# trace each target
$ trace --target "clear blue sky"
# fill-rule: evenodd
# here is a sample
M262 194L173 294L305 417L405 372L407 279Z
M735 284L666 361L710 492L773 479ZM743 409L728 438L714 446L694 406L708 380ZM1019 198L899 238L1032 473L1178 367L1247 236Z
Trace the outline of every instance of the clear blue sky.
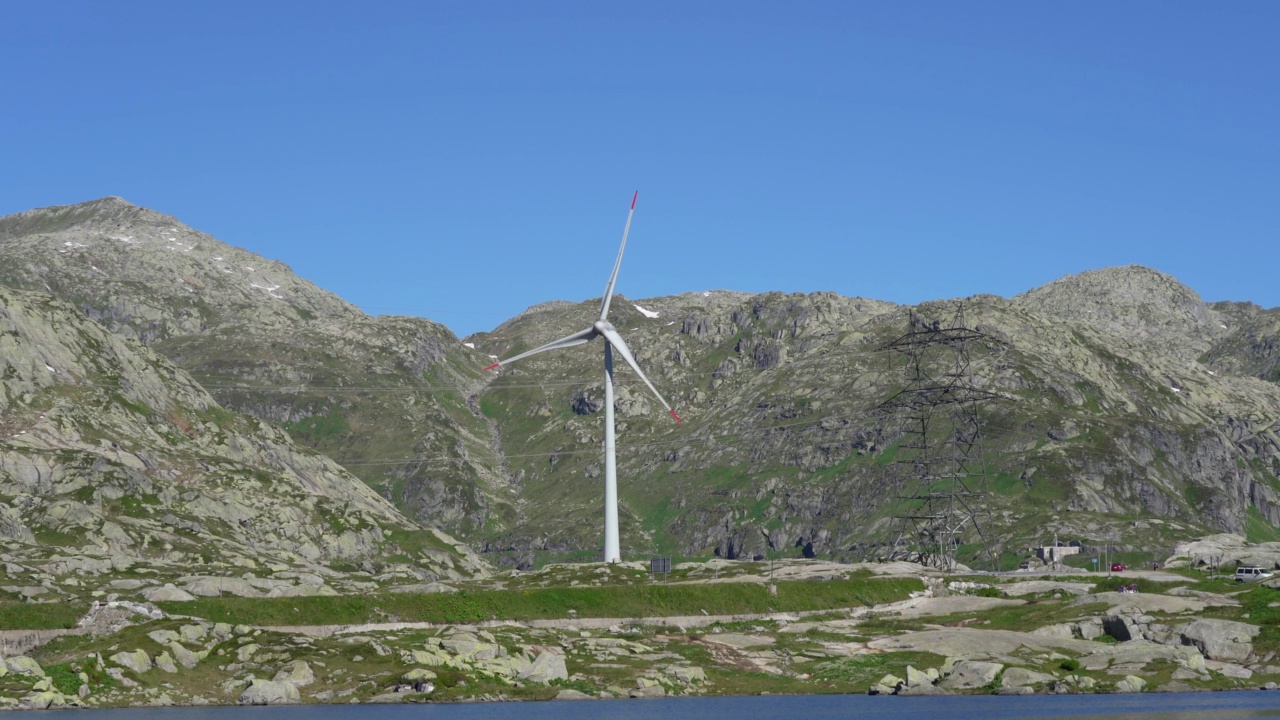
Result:
M535 302L595 297L604 289L633 189L642 193L618 290L631 298L710 289L838 292L906 303L987 292L1010 296L1065 274L1117 264L1142 263L1178 277L1205 297L1280 305L1280 3L634 2L53 2L6 2L0 17L0 214L112 195L168 213L225 241L288 263L300 274L375 313L416 314L444 322L460 335L490 328Z

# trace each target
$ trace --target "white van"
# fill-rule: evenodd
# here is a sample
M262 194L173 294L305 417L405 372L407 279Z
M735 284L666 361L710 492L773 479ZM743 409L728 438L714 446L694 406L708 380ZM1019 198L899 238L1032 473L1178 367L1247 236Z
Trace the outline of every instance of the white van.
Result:
M1265 568L1254 566L1243 566L1236 569L1235 578L1236 582L1249 582L1269 578L1273 576L1273 572Z

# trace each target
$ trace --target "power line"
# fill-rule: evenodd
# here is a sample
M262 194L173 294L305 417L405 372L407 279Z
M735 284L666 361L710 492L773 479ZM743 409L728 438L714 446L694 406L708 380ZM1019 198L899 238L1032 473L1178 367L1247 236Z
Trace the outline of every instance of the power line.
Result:
M702 438L688 437L630 445L625 449L627 454L644 449L649 449L689 445L707 447L722 439L745 440L741 435L726 433ZM407 458L352 461L348 463L343 463L330 456L313 449L300 446L299 447L327 458L344 467L351 466L395 465L418 463L433 460L437 456L423 456ZM561 455L598 454L599 448L577 449L496 455L491 453L480 453L496 460L515 458L533 458L557 456ZM786 430L820 424L833 418L829 417L770 426L762 428L754 432L766 433L776 430ZM102 457L106 457L88 449L56 448L10 448L14 450L25 450L48 452L78 452Z

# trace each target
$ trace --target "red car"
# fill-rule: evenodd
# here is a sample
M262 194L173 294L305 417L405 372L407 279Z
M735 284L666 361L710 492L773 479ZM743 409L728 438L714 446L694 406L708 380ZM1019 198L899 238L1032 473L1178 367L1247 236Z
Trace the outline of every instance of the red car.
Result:
M1121 572L1126 570L1126 566L1122 563L1113 563L1111 567L1111 571L1116 572Z

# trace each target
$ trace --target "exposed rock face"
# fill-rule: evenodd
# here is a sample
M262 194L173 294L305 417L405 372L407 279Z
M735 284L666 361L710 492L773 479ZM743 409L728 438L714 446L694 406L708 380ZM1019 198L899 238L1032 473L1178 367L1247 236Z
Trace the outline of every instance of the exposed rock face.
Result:
M0 218L0 285L52 293L120 336L138 340L177 363L206 385L222 406L286 428L298 443L327 453L417 520L451 531L473 530L487 523L501 527L510 497L484 421L467 405L466 398L482 385L483 356L461 345L445 327L420 318L367 316L355 307L293 274L289 267L226 244L186 226L173 217L131 205L118 197L74 205L39 209Z
M1095 270L1064 277L1018 296L1012 301L1016 307L1090 326L1116 337L1133 339L1191 361L1209 348L1213 338L1224 334L1220 316L1193 291L1171 276L1143 267L1134 265Z
M1000 459L982 503L999 546L1026 547L1048 527L1097 545L1108 535L1123 535L1132 546L1163 545L1210 530L1243 532L1253 512L1272 525L1280 524L1280 438L1267 419L1280 415L1280 388L1252 377L1213 372L1195 359L1226 333L1233 318L1214 310L1171 277L1133 266L1077 275L1009 300L983 295L965 301L965 323L988 336L971 349L971 383L1004 399L991 405L983 430L983 450ZM849 558L891 534L887 506L908 481L897 448L902 427L885 421L875 408L901 388L902 367L881 350L911 327L907 308L820 293L808 295L710 293L642 300L678 323L622 312L614 320L658 386L689 421L681 427L665 426L660 412L623 418L619 432L619 473L624 537L639 538L654 524L684 552L747 559L777 549ZM582 385L504 391L497 382L484 394L507 446L528 448L509 464L519 481L526 520L490 546L547 550L589 546L598 502L589 490L598 474L599 417L563 413L596 389L597 354L565 352L534 356L508 371L521 377L581 379ZM594 303L539 308L471 341L495 355L563 336L583 323ZM951 321L958 304L946 301L911 308L918 322ZM1120 514L1156 519L1136 527L1114 524ZM562 408L539 422L526 408ZM581 490L565 490L571 478L586 479Z
M1238 663L1248 660L1252 653L1252 640L1262 630L1258 626L1240 622L1215 619L1199 619L1182 628L1181 635L1184 644L1195 646L1207 659Z
M1205 357L1207 363L1220 372L1251 375L1272 382L1280 382L1280 308L1265 310L1251 303L1235 303L1221 302L1210 305L1223 318L1230 329L1218 337Z
M423 550L402 555L423 568L419 581L487 572L476 556L457 550L452 539L416 526L379 495L324 456L296 447L287 434L261 421L227 412L186 373L142 345L114 335L50 296L0 288L0 495L6 507L4 533L20 548L10 555L9 574L104 576L129 567L147 567L159 578L217 567L255 567L262 563L307 569L331 563L359 563L401 552L399 543L409 541ZM176 588L157 588L152 597L181 598ZM260 581L293 587L294 580ZM240 577L226 582L252 583Z

